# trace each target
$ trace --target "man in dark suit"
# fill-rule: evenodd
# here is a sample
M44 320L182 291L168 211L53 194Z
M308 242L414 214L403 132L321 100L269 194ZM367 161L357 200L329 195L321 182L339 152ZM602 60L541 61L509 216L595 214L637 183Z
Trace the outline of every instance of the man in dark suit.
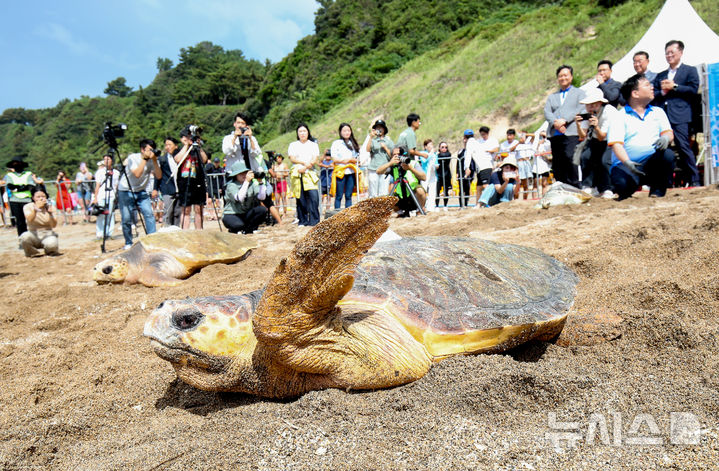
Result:
M668 69L658 73L654 81L655 105L663 108L668 116L674 135L674 141L678 148L680 157L680 165L684 171L686 180L691 182L691 186L701 186L694 153L691 149L689 141L689 126L692 120L692 109L691 104L697 94L699 85L699 77L695 68L681 63L684 47L683 41L671 40L665 46L665 57L669 65Z
M575 120L575 116L583 112L584 106L580 102L585 96L585 92L572 86L573 70L571 66L561 65L556 72L557 81L560 89L548 97L544 110L544 115L547 122L547 134L550 139L552 154L552 169L556 180L578 187L579 186L577 166L573 164L573 155L578 142L577 126Z
M616 108L625 103L620 93L621 83L611 78L612 70L613 65L611 61L605 59L598 62L596 79L598 83L598 87L603 93L604 97L608 102L610 104Z

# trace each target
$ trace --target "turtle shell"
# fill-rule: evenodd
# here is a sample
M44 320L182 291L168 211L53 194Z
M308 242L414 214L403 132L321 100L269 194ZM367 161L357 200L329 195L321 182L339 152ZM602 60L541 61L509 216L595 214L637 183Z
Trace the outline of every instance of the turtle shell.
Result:
M173 232L158 232L141 237L138 241L148 253L164 252L170 254L187 268L193 268L200 267L215 263L224 263L239 260L250 250L257 247L257 243L247 236L222 232L196 231L175 231Z
M368 252L356 270L354 287L339 304L349 307L353 304L378 307L396 318L435 358L460 353L473 353L505 350L533 338L555 336L560 332L575 295L577 276L564 264L534 248L470 238L419 237L379 243Z

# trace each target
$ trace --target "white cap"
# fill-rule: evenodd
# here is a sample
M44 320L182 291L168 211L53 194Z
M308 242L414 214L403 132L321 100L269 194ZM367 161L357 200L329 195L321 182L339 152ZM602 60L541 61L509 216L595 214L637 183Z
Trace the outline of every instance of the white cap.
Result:
M587 92L585 97L580 102L580 104L589 104L599 102L607 103L608 101L604 97L602 90L598 88L592 88Z

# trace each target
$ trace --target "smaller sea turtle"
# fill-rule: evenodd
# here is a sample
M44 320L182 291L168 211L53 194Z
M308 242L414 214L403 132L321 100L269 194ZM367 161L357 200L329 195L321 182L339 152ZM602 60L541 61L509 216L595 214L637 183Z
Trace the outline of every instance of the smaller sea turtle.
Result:
M541 208L546 209L552 206L579 204L584 203L590 200L592 196L571 185L560 182L554 182L549 188L547 192L535 206L535 208Z
M96 264L92 278L98 283L124 283L129 284L140 283L148 287L161 286L174 286L205 266L217 263L232 263L246 258L257 245L254 241L246 236L221 232L191 231L168 232L155 233L141 237L129 250Z

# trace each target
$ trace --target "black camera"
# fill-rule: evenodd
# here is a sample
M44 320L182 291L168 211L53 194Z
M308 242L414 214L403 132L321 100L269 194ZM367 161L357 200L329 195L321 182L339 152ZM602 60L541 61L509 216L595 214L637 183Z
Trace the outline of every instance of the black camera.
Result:
M257 178L258 182L260 180L264 180L266 176L266 173L261 171L254 174L256 180Z
M402 155L404 156L400 156L400 163L403 163L408 165L412 163L413 160L411 156L407 155Z
M250 128L246 127L241 127L239 128L240 134L243 134Z
M121 138L124 137L125 132L128 128L126 124L122 123L113 126L112 122L106 122L102 133L102 137L105 142L110 148L115 149L117 148L117 138Z
M589 113L582 113L578 115L584 120L589 120L595 114Z
M157 149L153 149L153 154L157 157L159 158L162 154L162 151L161 151Z

